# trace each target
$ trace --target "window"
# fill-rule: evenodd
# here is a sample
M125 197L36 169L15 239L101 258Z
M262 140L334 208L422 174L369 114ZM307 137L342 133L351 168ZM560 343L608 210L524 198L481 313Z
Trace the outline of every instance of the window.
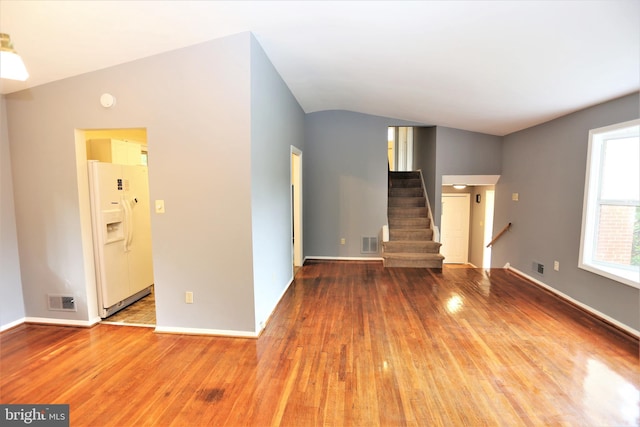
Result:
M585 188L580 255L579 267L640 289L640 119L590 131Z

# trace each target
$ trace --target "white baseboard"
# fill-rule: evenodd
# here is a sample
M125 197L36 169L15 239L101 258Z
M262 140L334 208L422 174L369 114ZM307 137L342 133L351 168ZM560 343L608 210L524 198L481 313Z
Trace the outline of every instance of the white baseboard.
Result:
M307 256L304 261L311 260L324 260L345 261L384 261L384 258L380 257L341 257L319 256Z
M0 326L0 332L10 329L21 324L25 322L25 318L21 318L19 319L18 319L9 323Z
M176 327L156 326L155 331L157 333L192 335L218 336L225 337L248 338L256 338L260 335L256 332L248 331L222 330L214 329Z
M516 274L521 276L551 292L563 299L568 301L572 304L578 306L593 315L623 330L633 336L640 339L640 331L638 331L585 304L538 280L511 266L510 263L506 263L504 268Z
M63 326L86 327L92 327L102 320L98 317L91 320L83 320L61 319L53 318L31 317L27 317L24 319L24 323L31 323L53 325Z

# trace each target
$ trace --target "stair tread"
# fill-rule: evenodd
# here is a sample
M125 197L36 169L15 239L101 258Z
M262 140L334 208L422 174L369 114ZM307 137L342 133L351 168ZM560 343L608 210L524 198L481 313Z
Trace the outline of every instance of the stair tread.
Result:
M439 253L418 253L414 252L406 253L396 253L390 252L392 253L383 253L383 257L386 258L410 259L444 259L443 255Z
M436 242L431 239L415 240L401 239L403 240L391 240L383 242L383 244L388 243L406 244L427 243L428 243L440 245L442 244L440 242Z
M389 172L391 177L408 177L412 176L420 178L420 172L418 171L391 171Z
M400 231L404 233L405 232L413 232L411 231L418 232L423 232L426 230L432 230L429 228L420 227L406 228L396 228L390 227L390 231Z
M404 210L413 211L417 211L424 212L426 215L426 206L389 206L388 209L394 211Z
M433 240L433 230L427 227L423 228L390 228L390 241L405 240Z
M411 200L411 201L415 200L420 201L426 200L424 196L418 196L414 195L402 196L395 195L393 196L389 196L388 200L395 201L407 201Z

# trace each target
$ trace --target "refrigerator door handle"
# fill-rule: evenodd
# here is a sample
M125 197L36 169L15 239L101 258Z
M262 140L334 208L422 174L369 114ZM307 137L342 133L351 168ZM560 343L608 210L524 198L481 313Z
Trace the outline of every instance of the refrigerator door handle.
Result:
M134 204L133 200L126 203L128 211L128 222L127 220L128 228L128 244L127 242L128 247L131 246L134 234L134 227L133 208Z
M124 212L124 221L125 228L124 232L125 236L124 241L124 251L127 252L129 251L130 236L131 230L131 217L129 209L128 204L124 197L120 200L120 204Z

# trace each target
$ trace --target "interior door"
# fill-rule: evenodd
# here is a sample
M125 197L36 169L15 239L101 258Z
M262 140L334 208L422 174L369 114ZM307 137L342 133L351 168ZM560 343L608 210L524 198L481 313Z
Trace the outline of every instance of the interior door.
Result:
M444 193L442 196L441 241L442 245L440 251L445 258L444 263L468 263L469 241L470 205L470 194L466 193Z

